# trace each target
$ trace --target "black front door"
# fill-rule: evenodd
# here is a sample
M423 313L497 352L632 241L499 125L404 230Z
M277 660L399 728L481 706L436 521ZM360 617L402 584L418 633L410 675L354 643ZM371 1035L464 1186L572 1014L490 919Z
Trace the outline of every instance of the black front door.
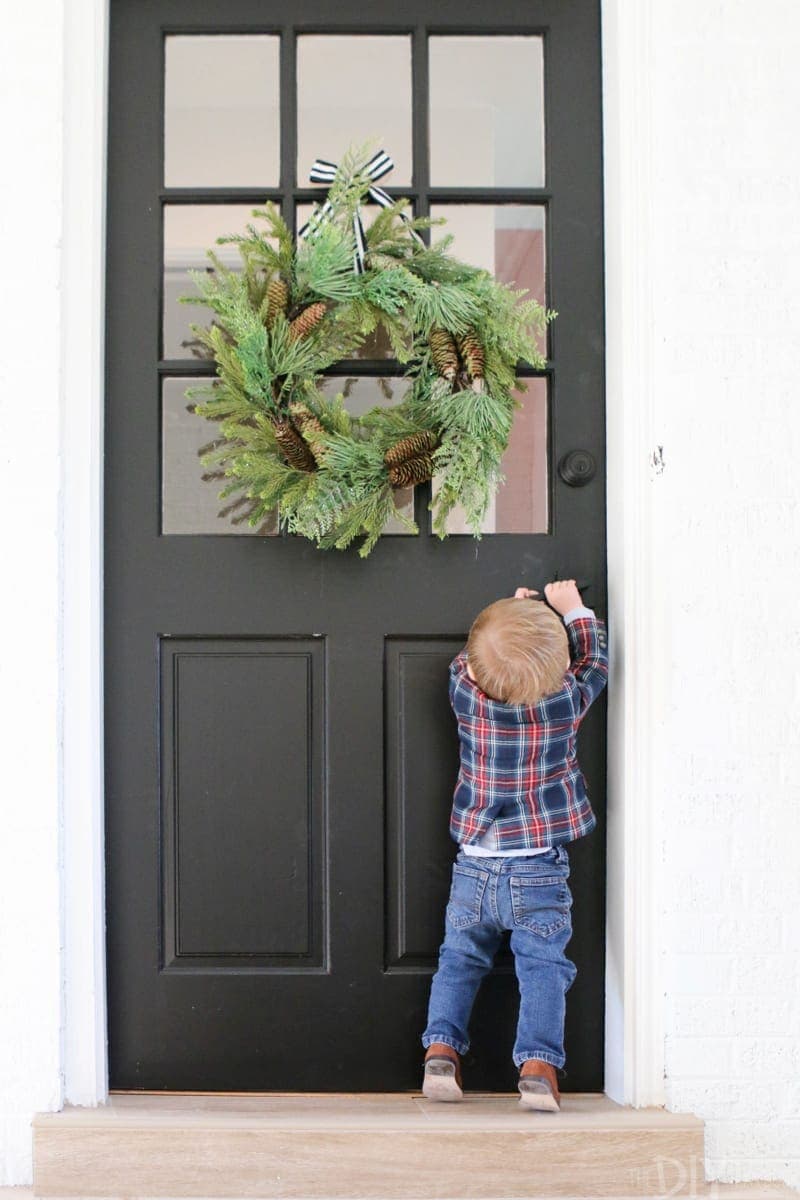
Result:
M446 831L458 757L446 692L447 666L478 609L521 584L538 588L554 577L577 577L588 602L605 616L603 317L599 4L585 0L428 0L401 6L320 0L112 0L109 142L105 543L105 676L110 1086L114 1089L279 1090L398 1090L418 1088L427 995L441 937L454 846ZM428 532L428 487L408 496L421 532L387 534L366 561L241 521L242 506L224 512L220 479L205 479L197 455L216 429L186 409L185 388L211 372L187 326L204 315L176 302L216 235L240 231L253 209L272 197L297 228L319 192L307 183L311 162L374 136L396 161L382 185L423 214L446 215L454 252L531 291L560 314L550 327L547 370L520 369L522 404L505 464L506 479L480 542L458 531L443 543ZM580 970L568 998L566 1090L602 1090L604 984L604 698L583 724L579 749L599 827L571 849L575 931L568 951ZM478 996L465 1072L471 1089L510 1090L517 988L507 950ZM328 380L356 409L399 397L398 367L378 340ZM563 479L558 464L576 448L593 454L598 471L587 487Z

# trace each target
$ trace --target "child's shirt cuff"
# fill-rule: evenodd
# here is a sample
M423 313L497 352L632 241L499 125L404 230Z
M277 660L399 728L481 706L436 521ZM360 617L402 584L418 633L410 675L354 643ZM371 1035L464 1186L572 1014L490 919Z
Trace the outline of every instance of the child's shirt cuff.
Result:
M569 612L563 615L563 620L566 625L572 621L580 617L587 617L594 618L595 614L592 609L584 605L579 605L570 610Z

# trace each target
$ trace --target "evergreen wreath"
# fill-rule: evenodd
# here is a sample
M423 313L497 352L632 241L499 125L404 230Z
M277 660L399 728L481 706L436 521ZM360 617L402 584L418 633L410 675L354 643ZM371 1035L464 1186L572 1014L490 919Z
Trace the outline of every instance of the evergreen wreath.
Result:
M545 366L534 338L557 313L494 279L488 271L463 263L448 253L452 234L427 247L418 231L445 220L408 216L405 197L394 201L374 183L393 163L382 150L365 163L368 146L346 152L338 166L317 159L310 178L329 182L329 192L295 239L272 201L251 214L266 221L266 231L248 222L245 233L217 237L217 244L236 243L244 269L229 270L213 250L206 251L214 270L189 270L200 295L180 296L181 303L207 305L215 314L210 326L190 325L199 342L213 353L217 373L212 383L187 389L190 411L219 423L221 436L201 453L201 464L219 469L206 478L231 478L218 497L245 492L225 513L250 499L247 521L254 526L277 509L281 523L291 532L312 539L318 547L344 549L361 536L360 556L368 555L392 516L414 534L418 526L395 506L395 491L437 477L438 488L430 504L433 532L444 539L448 514L459 504L475 537L501 477L500 468L518 402L517 363ZM397 406L376 408L359 417L347 413L342 392L331 398L319 390L324 371L353 354L380 325L386 331L394 357L405 365L406 391ZM360 205L368 195L382 207L366 231L361 224Z

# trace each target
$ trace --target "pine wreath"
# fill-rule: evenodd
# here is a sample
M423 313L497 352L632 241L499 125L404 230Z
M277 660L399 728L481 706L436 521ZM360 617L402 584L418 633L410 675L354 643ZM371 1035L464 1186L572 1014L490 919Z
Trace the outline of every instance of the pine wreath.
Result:
M210 326L191 325L194 335L214 356L217 376L211 383L187 389L194 413L219 423L219 436L200 461L231 480L219 494L220 500L238 491L253 502L248 522L255 526L276 509L285 528L314 541L319 547L344 549L361 536L360 555L368 555L392 516L413 533L418 527L396 507L395 490L437 477L437 488L431 503L433 532L445 538L447 515L459 504L475 537L501 477L500 465L518 405L516 371L519 361L545 365L534 338L556 314L486 272L450 255L451 234L428 247L418 233L443 219L411 218L404 210L408 199L391 200L374 182L393 165L382 150L366 161L364 147L348 151L338 166L318 160L311 177L329 182L327 197L295 240L273 202L251 212L267 224L264 230L249 222L244 233L217 237L217 244L237 243L242 270L228 270L213 250L206 251L214 271L189 271L200 294L180 297L182 303L207 305L214 315ZM325 371L355 353L379 326L387 333L393 354L405 367L406 390L400 403L356 417L347 412L342 393L332 398L320 390ZM365 231L359 207L368 196L379 201L382 210Z

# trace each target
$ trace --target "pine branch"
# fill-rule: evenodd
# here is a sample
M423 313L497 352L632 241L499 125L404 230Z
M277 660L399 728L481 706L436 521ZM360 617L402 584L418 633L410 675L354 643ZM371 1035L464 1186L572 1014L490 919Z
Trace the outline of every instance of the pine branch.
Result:
M428 328L439 325L453 333L462 333L471 325L478 324L480 316L480 308L476 299L461 286L450 283L427 285L414 296L413 322L416 328Z
M310 297L346 301L357 296L362 285L353 270L354 244L352 234L340 228L333 221L328 221L299 243L294 268L294 289L299 300L306 300Z

